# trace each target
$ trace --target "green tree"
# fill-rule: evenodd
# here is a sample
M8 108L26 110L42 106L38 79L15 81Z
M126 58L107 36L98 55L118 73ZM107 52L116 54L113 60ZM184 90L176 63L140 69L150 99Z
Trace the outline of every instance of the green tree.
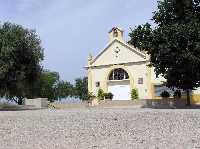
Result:
M74 96L79 98L81 100L89 100L88 97L88 93L89 95L88 90L88 78L86 77L82 78L79 78L75 80L74 92Z
M56 93L59 99L67 97L71 96L70 97L74 96L73 95L73 85L69 83L71 82L69 82L61 81L60 80L56 86Z
M53 102L53 101L61 99L69 96L73 96L73 85L66 81L60 80L59 74L58 72L54 72L49 70L44 70L41 74L39 78L35 84L35 88L33 90L35 96L33 97L37 97L48 98L49 101Z
M187 105L190 105L190 91L200 86L200 22L200 0L166 0L158 2L158 9L154 13L152 20L155 22L156 26L153 29L148 23L137 27L128 35L132 38L128 43L132 44L142 50L146 50L150 57L150 65L155 67L155 72L157 76L162 75L166 80L166 86L173 88L184 89L187 93Z
M57 72L53 72L48 70L44 70L41 74L39 79L37 83L36 93L38 97L47 98L48 98L48 100L52 102L53 101L58 99L57 87L59 83L59 74Z
M130 42L129 40L128 43L133 45L138 48L140 48L138 49L142 51L145 50L148 46L148 48L151 47L152 36L152 32L151 25L149 23L145 23L147 24L137 26L133 31L131 28L131 33L129 35L131 38Z
M40 63L43 59L43 49L41 46L41 42L38 36L34 30L30 30L23 27L19 25L9 23L5 23L0 26L0 96L6 97L15 101L19 104L22 104L22 99L28 96L32 96L32 88L35 82L38 78L42 69Z

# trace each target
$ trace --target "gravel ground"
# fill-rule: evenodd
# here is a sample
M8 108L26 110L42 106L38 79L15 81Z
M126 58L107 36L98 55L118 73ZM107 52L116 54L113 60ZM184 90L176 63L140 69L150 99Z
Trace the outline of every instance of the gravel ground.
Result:
M190 149L195 148L200 149L200 111L196 109L197 110L163 110L141 109L122 109L118 108L108 109L93 108L91 109L81 109L59 110L46 110L24 111L0 111L0 149L138 149L142 148L147 149L168 149L172 148L177 149Z

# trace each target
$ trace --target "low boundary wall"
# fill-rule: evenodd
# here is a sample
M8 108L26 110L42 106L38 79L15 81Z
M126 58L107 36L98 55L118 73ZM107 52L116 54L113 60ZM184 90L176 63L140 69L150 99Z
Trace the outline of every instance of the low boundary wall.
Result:
M33 99L25 99L24 104L24 105L29 106L33 106L37 108L47 108L48 107L48 103L49 103L47 98L37 98Z
M147 108L164 108L162 109L169 108L182 108L186 107L186 100L184 99L142 99L141 101L142 107Z

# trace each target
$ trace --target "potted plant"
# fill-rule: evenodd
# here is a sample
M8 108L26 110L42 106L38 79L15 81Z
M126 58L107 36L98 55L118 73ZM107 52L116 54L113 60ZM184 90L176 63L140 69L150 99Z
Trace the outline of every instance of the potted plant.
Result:
M104 93L104 98L107 99L112 100L113 98L113 94L109 92L110 93Z
M98 90L97 97L99 100L104 100L104 92L101 88Z
M137 89L132 89L131 92L131 99L133 100L137 100L138 98L138 93Z

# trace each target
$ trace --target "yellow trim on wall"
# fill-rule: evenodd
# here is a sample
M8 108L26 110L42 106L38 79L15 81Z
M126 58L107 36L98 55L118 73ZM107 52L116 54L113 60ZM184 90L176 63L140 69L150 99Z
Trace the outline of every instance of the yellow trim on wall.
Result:
M151 86L150 90L151 94L151 98L154 99L155 97L155 87L153 83L151 83L151 85L149 86Z
M191 104L200 104L200 94L195 94L190 96ZM158 96L155 97L155 98L152 99L164 99L162 97ZM181 98L186 100L187 96L181 96L183 97ZM169 98L174 98L172 97L171 97Z
M154 87L152 87L151 78L151 67L148 67L147 65L147 85L148 89L147 87L148 94L147 92L149 98L152 98L154 95Z
M196 103L200 104L200 94L192 94L191 97L191 103L194 104L198 104Z
M90 67L88 70L88 92L92 92L92 72Z
M200 94L193 94L190 96L191 104L200 104ZM155 96L155 92L152 97L152 99L164 99L160 96ZM180 98L184 99L187 99L187 96L183 96ZM157 84L152 84L153 86ZM174 97L169 97L172 98ZM153 91L153 90L152 89L152 91Z

